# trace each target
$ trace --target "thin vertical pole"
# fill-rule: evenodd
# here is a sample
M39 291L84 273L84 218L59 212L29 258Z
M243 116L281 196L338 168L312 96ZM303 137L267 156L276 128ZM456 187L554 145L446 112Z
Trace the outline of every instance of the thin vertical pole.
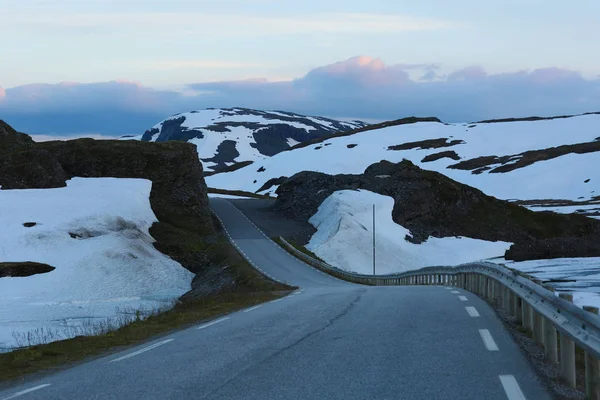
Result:
M375 204L373 204L373 275L377 274L376 273L375 265L375 256L376 258L375 251Z

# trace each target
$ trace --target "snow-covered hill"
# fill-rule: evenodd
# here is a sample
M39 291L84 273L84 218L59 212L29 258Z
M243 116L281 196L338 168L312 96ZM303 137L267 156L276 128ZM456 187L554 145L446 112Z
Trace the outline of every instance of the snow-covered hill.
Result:
M366 130L346 136L333 137L305 146L301 145L237 170L208 177L207 185L215 188L274 194L277 184L270 180L284 176L288 177L303 170L316 171L332 174L361 174L369 165L382 160L396 162L407 159L424 169L438 171L457 181L477 188L489 195L502 199L517 200L534 210L554 210L560 212L580 212L594 216L600 214L600 114L588 114L566 118L456 124L430 122L396 125Z
M152 182L140 179L91 178L73 178L67 182L68 187L48 189L1 190L0 198L0 262L40 262L56 268L52 271L27 277L0 277L0 351L22 344L17 339L34 330L33 341L56 340L81 334L81 329L92 326L97 322L122 318L125 311L146 310L164 307L189 290L194 274L154 248L148 229L157 220L150 206L149 198ZM42 328L46 334L40 334Z
M177 114L159 123L140 136L122 138L158 142L170 140L188 141L196 145L205 170L210 171L217 171L238 162L261 161L299 143L343 131L365 126L363 121L343 121L320 117L314 117L279 111L264 111L240 108L230 109L207 109Z

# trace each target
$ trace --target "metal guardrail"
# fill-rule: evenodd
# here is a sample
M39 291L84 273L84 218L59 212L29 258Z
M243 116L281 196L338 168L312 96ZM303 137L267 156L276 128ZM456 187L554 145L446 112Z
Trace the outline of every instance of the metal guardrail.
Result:
M357 284L380 286L403 285L441 285L456 286L475 293L514 317L539 345L543 346L548 360L560 366L561 375L571 387L576 387L576 347L584 351L585 384L587 399L600 400L600 318L597 307L586 307L582 309L572 304L573 296L566 293L556 296L552 287L541 285L541 281L532 279L500 265L484 262L465 264L453 267L429 267L398 274L384 275L365 275L345 271L313 258L302 252L280 237L281 242L286 249L308 264L337 278Z

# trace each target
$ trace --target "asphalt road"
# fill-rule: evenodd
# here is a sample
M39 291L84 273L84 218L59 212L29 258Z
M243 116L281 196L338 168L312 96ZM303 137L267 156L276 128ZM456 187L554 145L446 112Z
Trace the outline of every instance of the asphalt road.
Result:
M346 283L323 274L294 259L264 236L241 213L225 200L213 199L211 204L235 242L251 261L273 278L302 287L291 296L233 314L79 366L0 392L0 399L281 399L289 400L304 399L517 399L542 400L550 398L493 311L484 301L462 290L434 286L408 287L365 287Z

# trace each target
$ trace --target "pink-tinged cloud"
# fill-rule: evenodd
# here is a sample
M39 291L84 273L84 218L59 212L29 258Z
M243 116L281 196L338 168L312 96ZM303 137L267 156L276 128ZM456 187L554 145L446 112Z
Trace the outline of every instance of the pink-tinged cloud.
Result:
M314 69L305 76L296 82L305 87L313 85L315 89L322 88L328 89L333 86L343 86L345 91L352 90L362 87L375 87L387 85L401 85L410 82L409 75L402 66L386 66L382 59L365 56L358 56L350 59Z
M338 116L371 119L394 119L409 115L436 116L448 122L473 121L492 118L574 114L600 110L600 79L584 79L578 72L557 68L547 68L489 75L482 67L473 66L450 72L445 78L438 73L439 68L434 64L405 64L387 65L380 59L361 56L314 69L293 81L271 82L265 79L197 83L188 85L192 92L157 91L134 82L108 82L87 84L29 85L5 90L4 100L0 102L0 117L15 125L18 130L34 133L61 133L139 134L164 118L179 112L210 107L241 107L285 110L313 115ZM408 71L415 72L420 79L412 79Z
M6 96L6 92L4 88L0 87L0 101L2 101Z

